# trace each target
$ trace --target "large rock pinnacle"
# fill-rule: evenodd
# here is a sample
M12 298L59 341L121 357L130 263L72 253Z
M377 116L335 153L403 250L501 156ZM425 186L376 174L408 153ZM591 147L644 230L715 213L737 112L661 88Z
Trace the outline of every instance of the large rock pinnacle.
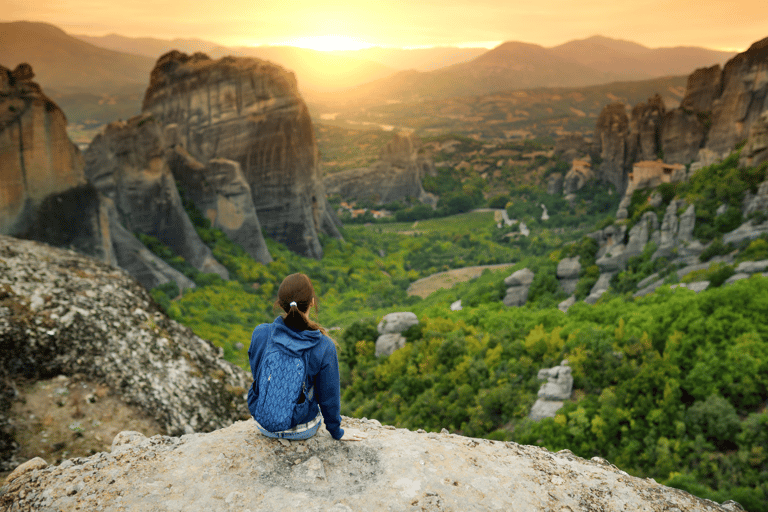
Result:
M191 56L175 51L161 57L152 72L150 84L144 97L143 112L152 114L162 125L177 124L181 143L191 155L205 165L212 159L223 158L237 162L250 188L259 221L269 235L301 254L317 258L323 256L318 237L321 232L339 238L334 215L328 206L321 178L316 140L307 106L299 95L294 75L275 65L262 60L230 57L214 60L200 53Z

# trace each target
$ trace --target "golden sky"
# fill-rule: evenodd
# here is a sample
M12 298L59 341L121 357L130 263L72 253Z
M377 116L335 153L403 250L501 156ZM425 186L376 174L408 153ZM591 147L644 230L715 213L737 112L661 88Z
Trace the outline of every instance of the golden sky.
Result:
M179 38L199 38L230 46L242 45L291 44L302 38L308 47L319 41L402 47L437 46L446 45L491 47L502 41L521 41L551 46L597 34L637 42L652 48L668 46L700 46L715 49L744 50L752 43L768 36L768 11L763 0L380 0L355 1L333 0L132 0L0 0L2 21L28 20L52 23L73 34L102 35L113 33L134 37Z

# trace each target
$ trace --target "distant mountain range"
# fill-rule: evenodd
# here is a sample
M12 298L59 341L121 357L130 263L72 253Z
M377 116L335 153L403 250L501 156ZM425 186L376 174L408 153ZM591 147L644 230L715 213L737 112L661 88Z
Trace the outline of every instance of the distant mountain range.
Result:
M587 86L620 81L643 80L656 77L687 75L697 68L723 64L736 53L687 47L651 49L635 43L598 36L572 42L551 48L523 42L506 42L469 61L428 72L403 71L391 76L353 88L336 97L329 95L313 100L345 106L432 100L452 97L540 87L570 87Z
M575 87L672 75L686 75L698 68L724 62L734 54L700 48L667 48L651 49L635 43L596 36L550 48L524 42L506 42L491 50L480 48L389 49L380 48L352 51L324 52L292 47L226 47L200 39L131 38L114 34L101 37L73 36L52 25L33 22L0 23L0 64L12 69L21 62L32 64L36 79L74 122L88 120L93 125L130 115L140 108L138 101L149 80L149 73L158 57L174 48L189 53L201 51L214 58L225 55L250 56L272 61L294 72L305 98L315 105L325 105L329 108L430 100L539 87Z
M90 44L69 35L57 27L45 23L23 22L0 23L0 64L11 69L23 62L31 64L36 76L34 80L41 84L49 95L63 94L88 91L95 93L114 93L137 86L145 88L149 81L149 74L156 60L146 56L113 51Z
M586 39L571 41L550 49L551 52L561 57L604 72L614 74L621 79L641 79L665 76L689 74L697 68L719 64L723 65L727 60L734 56L736 52L726 52L697 47L673 47L652 49L633 42L613 39L601 36L593 36Z
M201 51L214 58L227 55L252 56L274 61L292 70L297 66L287 64L292 63L301 65L302 61L311 61L331 55L340 61L346 60L351 63L358 61L378 64L390 74L398 70L414 69L420 71L429 71L450 65L470 60L488 51L486 48L468 48L444 47L409 49L376 47L357 50L326 52L287 46L229 47L222 46L212 42L198 39L178 39L168 40L153 38L132 38L115 34L103 36L72 35L77 38L97 46L121 52L143 55L155 58L173 49L188 53Z

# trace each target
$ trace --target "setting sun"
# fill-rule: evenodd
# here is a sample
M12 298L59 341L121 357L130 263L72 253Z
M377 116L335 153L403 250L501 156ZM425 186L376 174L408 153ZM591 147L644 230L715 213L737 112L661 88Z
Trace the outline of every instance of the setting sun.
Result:
M320 51L357 50L373 47L373 45L361 40L349 37L336 35L328 35L326 36L318 36L304 37L291 40L279 44L276 46L290 46L310 49Z

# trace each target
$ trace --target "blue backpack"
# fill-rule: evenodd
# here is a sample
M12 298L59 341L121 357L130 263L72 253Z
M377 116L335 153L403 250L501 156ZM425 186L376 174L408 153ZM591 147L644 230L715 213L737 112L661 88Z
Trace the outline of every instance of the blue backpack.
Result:
M307 378L305 361L300 357L294 357L282 351L270 338L259 367L259 394L256 405L255 418L264 429L271 432L281 432L291 428L293 418L301 415L302 411L308 407L313 389L307 392Z

